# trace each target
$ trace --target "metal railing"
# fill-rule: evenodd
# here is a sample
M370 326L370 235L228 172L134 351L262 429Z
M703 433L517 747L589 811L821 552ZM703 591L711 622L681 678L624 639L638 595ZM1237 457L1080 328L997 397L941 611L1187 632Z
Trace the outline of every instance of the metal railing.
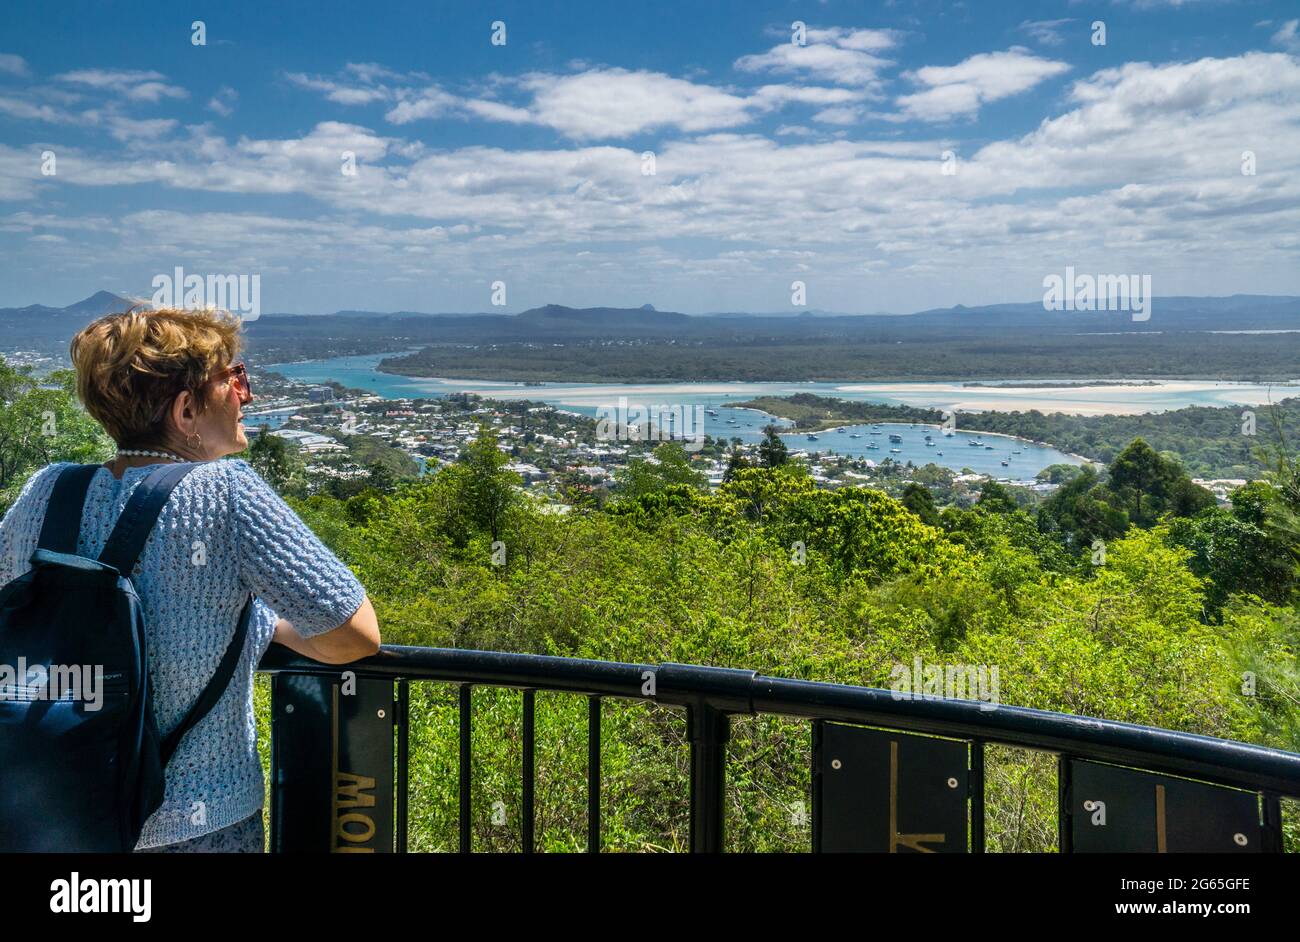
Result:
M379 685L381 699L395 684L389 730L396 729L394 850L404 853L407 847L410 682L432 681L459 684L459 850L471 851L471 703L476 686L522 690L522 846L525 853L534 850L534 691L564 692L588 696L588 852L601 850L601 702L608 697L684 708L690 746L690 850L717 853L723 849L727 743L731 717L770 714L804 718L813 721L814 779L818 776L818 745L828 722L957 740L968 748L967 786L960 799L969 802L969 851L984 852L984 747L990 743L1058 754L1058 810L1060 851L1075 851L1071 778L1080 761L1255 793L1261 814L1258 846L1246 828L1237 843L1270 853L1282 851L1281 798L1300 797L1300 754L1188 733L1032 709L956 699L899 699L888 690L763 676L753 671L670 663L650 665L524 654L385 645L378 655L347 665L322 665L277 646L269 650L258 668L276 678L319 678L323 684L337 684L343 670ZM272 849L292 849L284 838L286 816L292 813L292 795L278 793L276 787L292 779L289 754L273 746ZM815 786L812 813L813 850L820 850L828 826L826 802ZM1165 787L1157 785L1160 849L1165 849ZM337 758L327 786L333 793L340 770ZM339 737L337 718L334 727L335 753Z

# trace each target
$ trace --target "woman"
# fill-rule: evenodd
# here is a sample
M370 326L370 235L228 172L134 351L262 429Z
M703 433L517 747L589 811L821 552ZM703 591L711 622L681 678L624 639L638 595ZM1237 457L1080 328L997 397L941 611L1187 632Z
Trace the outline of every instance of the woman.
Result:
M74 337L71 349L81 402L118 445L116 457L97 470L88 490L76 553L97 558L135 486L160 462L201 461L172 491L131 576L144 608L155 711L160 737L177 727L217 667L250 592L257 596L238 670L220 701L185 737L166 770L165 801L144 824L136 851L262 851L264 791L252 701L252 680L256 665L272 640L324 663L346 663L378 652L380 640L375 611L359 582L244 460L217 460L244 451L248 443L241 423L243 406L254 400L245 368L236 358L241 345L238 319L212 310L133 310L97 319ZM66 463L55 463L33 474L0 526L0 586L23 573L36 546L53 482Z

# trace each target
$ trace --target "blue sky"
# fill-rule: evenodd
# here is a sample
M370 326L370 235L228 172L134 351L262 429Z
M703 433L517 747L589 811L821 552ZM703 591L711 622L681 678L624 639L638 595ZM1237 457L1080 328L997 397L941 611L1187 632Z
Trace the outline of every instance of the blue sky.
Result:
M547 302L703 311L790 311L792 281L805 282L808 307L853 313L1040 298L1043 276L1065 270L1151 274L1156 294L1300 293L1300 34L1296 4L1263 2L747 3L43 3L10 0L0 47L0 305L67 304L101 288L143 296L162 271L259 275L262 311L320 312L339 309L513 312ZM505 308L491 307L492 283L506 284ZM206 44L193 44L193 21L203 21ZM1096 21L1105 22L1105 45L1094 43ZM494 21L504 22L504 43L493 43Z

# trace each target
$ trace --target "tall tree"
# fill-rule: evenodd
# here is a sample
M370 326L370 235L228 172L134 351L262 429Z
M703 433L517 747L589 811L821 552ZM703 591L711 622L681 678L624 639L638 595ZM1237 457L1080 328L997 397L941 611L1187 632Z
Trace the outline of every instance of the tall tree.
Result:
M262 425L258 434L251 437L245 456L251 466L282 495L291 494L302 497L305 493L305 466L298 450L282 437L272 434L268 425Z
M47 464L58 461L97 463L107 460L113 453L113 443L99 425L81 407L75 395L75 372L70 370L53 371L43 384L26 370L15 369L0 357L0 513L10 505L29 476Z
M728 452L727 465L723 475L723 483L727 483L733 479L737 471L750 466L750 463L737 444Z
M917 482L909 482L905 487L901 495L901 503L925 523L934 526L938 526L940 522L938 511L935 506L932 494L929 488Z
M625 468L618 471L616 477L620 491L625 497L634 498L659 491L671 485L685 485L695 490L707 490L708 482L704 475L691 467L689 458L681 443L673 441L661 443L653 452L653 461L638 459L631 461Z
M504 532L508 513L518 499L516 488L520 482L519 476L503 469L509 458L498 448L499 440L497 432L491 425L481 421L477 436L467 447L462 457L463 476L460 481L464 509L472 525L489 535L494 542L500 539Z
M772 468L786 464L789 458L788 449L784 442L781 438L777 426L770 424L764 428L765 438L760 444L758 450L761 463L763 467Z

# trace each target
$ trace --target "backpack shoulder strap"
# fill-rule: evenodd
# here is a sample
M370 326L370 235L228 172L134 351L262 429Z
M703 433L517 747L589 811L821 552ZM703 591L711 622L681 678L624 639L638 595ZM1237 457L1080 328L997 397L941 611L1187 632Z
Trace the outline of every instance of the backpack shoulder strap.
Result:
M223 695L233 676L241 656L253 606L253 597L251 593L241 613L234 636L229 644L215 673L179 726L168 735L161 745L160 752L164 770L178 747L184 735L207 715Z
M172 491L197 464L192 462L157 467L149 473L131 495L100 556L100 562L114 566L122 576L129 578L144 545ZM241 613L234 635L213 676L178 727L170 733L159 747L163 769L175 753L184 735L207 715L225 692L240 660L252 612L254 598L251 592Z
M62 470L59 474L48 502L37 547L64 554L75 554L79 537L80 525L86 496L90 482L100 465L73 465Z
M124 577L129 578L151 531L162 509L176 485L197 466L195 462L159 466L149 473L136 487L121 514L98 560L115 568Z

